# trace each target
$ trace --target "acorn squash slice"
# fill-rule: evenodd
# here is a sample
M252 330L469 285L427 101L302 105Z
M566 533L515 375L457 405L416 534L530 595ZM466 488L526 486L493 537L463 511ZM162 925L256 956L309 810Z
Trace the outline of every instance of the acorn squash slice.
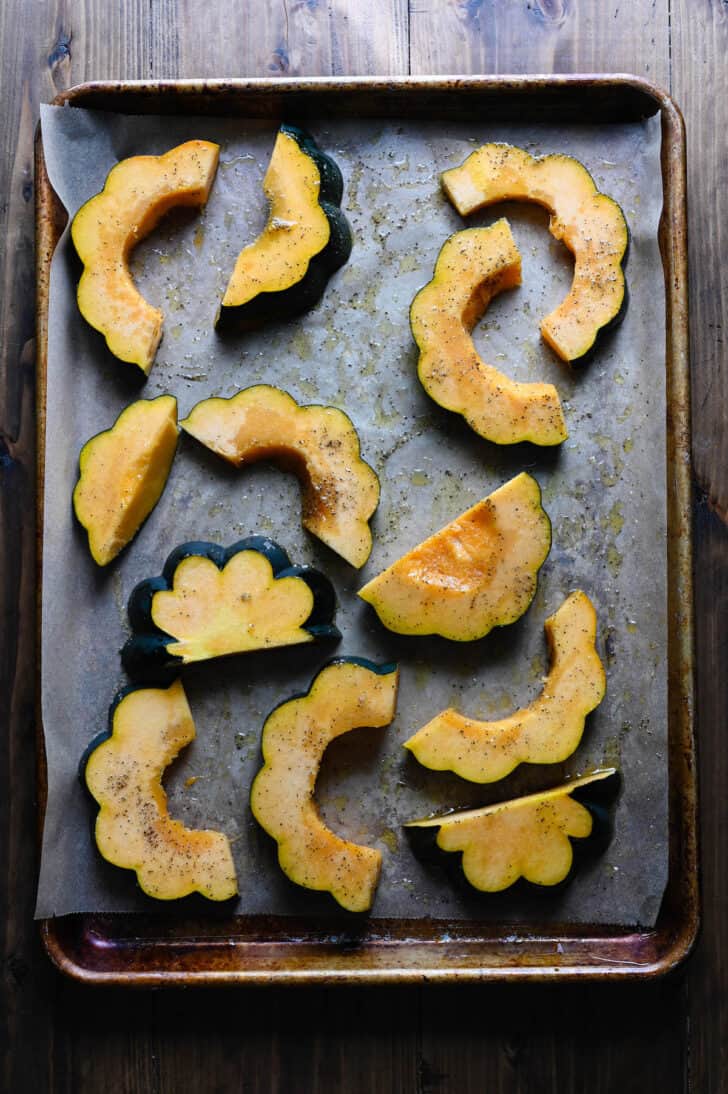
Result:
M193 541L179 546L167 557L162 576L141 581L131 593L127 610L133 634L122 650L122 664L131 677L148 681L164 681L186 664L233 654L337 638L341 635L333 623L336 601L332 585L322 573L308 566L292 566L284 549L264 536L249 536L226 549L207 542Z
M210 398L196 405L187 419L180 423L184 430L237 468L266 458L297 475L302 486L302 519L304 527L354 566L362 567L371 553L372 538L368 522L377 506L379 498L379 481L373 470L361 459L358 434L348 416L334 407L300 405L284 391L267 385L260 385L241 391L231 398Z
M306 695L296 696L276 708L268 717L263 728L262 749L264 764L253 782L250 799L252 812L263 829L278 843L278 863L291 881L305 888L329 892L340 905L349 911L362 912L371 908L380 873L382 857L379 850L354 843L335 835L321 820L314 798L316 778L326 746L335 738L357 727L384 727L393 720L396 708L398 673L396 665L377 665L364 659L346 658L330 663L319 672Z
M522 877L535 885L552 886L560 883L569 875L573 861L572 839L585 839L591 835L593 826L592 814L587 806L572 799L571 794L579 788L614 775L615 768L604 768L575 779L551 790L476 809L410 822L405 826L415 828L438 827L437 845L444 851L462 852L462 869L472 887L485 892L496 892L506 889Z
M575 590L544 625L551 652L551 667L540 696L528 706L501 720L489 722L468 718L452 709L444 710L404 743L422 765L432 770L449 770L472 782L489 783L505 777L520 763L545 764L561 762L573 753L580 743L587 714L594 710L604 697L606 682L603 666L595 647L597 618L591 602L583 592Z
M82 448L79 459L79 478L73 493L73 507L78 520L88 533L89 548L94 561L101 566L107 565L131 541L158 501L165 487L175 454L178 436L176 398L167 395L151 400L138 400L124 410L110 429L94 436Z
M543 338L563 361L578 361L593 347L599 333L622 318L627 300L623 264L628 246L629 232L622 210L613 199L599 192L590 174L582 164L569 156L558 154L535 158L523 149L504 144L492 143L477 149L458 167L442 173L442 184L446 194L461 215L466 215L493 203L509 200L523 200L538 203L550 211L549 232L572 252L575 261L572 287L563 302L541 322L541 333Z
M411 307L410 320L413 336L419 348L418 377L429 396L440 405L463 416L471 427L484 438L498 444L510 444L526 441L545 446L559 444L568 436L558 393L552 384L515 382L481 358L474 346L471 332L495 294L521 284L521 259L507 221L502 219L490 227L469 229L456 233L445 242L438 257L432 279L415 297Z
M128 689L120 694L111 706L109 731L89 745L83 769L85 783L99 806L95 827L96 844L101 855L113 865L135 871L139 885L146 894L160 900L178 899L197 892L214 901L228 900L237 893L236 873L228 838L220 831L189 829L169 815L166 794L161 782L164 770L195 737L195 727L182 684L178 680L167 689Z
M223 298L217 321L218 329L251 329L273 319L293 317L311 308L321 297L332 274L348 260L352 245L350 227L340 208L343 190L342 175L336 163L321 151L308 133L292 125L281 125L263 183L264 192L270 204L269 218L261 235L240 252Z
M109 173L102 191L84 204L74 216L71 231L73 242L84 267L77 291L78 306L86 321L105 336L110 351L120 360L137 365L146 375L150 371L162 335L163 313L144 299L134 285L127 261L132 248L152 230L164 214L174 206L202 206L207 200L218 165L219 145L207 141L191 140L159 156L137 156L120 161Z
M538 571L549 553L551 538L550 520L542 507L539 484L528 473L521 473L391 565L361 589L358 595L373 606L383 624L395 633L422 636L434 634L459 641L471 641L485 636L494 627L513 623L527 610L536 591Z

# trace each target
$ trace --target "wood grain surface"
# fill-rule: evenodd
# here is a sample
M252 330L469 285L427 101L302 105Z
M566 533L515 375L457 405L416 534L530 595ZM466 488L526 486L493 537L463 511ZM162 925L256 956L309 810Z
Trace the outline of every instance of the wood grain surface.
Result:
M4 962L2 1090L21 1092L311 1091L523 1094L527 1092L641 1092L717 1094L728 1090L728 753L724 740L728 694L725 625L728 590L728 461L726 428L728 292L722 273L722 246L728 232L728 75L728 6L720 0L340 0L243 0L234 6L218 0L48 0L4 0L0 7L0 598L4 633L0 653L0 881ZM634 71L670 88L686 115L689 151L693 418L696 479L696 575L698 704L703 876L703 931L695 955L680 975L646 986L513 987L138 993L80 989L50 969L31 919L36 872L34 780L34 425L32 141L40 103L74 82L97 78L388 73L539 72Z

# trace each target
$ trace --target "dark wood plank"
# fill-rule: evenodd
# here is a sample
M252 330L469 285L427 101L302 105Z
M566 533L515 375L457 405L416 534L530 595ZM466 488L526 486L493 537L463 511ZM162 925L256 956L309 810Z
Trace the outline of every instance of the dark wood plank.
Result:
M586 3L575 0L527 0L505 3L495 0L457 0L445 4L437 0L410 0L411 73L471 73L632 72L667 87L669 76L669 6L667 0L644 0L625 3L620 0L601 0Z

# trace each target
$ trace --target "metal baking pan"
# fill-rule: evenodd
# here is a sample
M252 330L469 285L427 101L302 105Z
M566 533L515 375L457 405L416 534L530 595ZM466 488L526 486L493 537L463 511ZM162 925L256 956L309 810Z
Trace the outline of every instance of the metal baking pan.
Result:
M669 881L657 922L653 930L531 924L526 928L478 923L374 919L352 932L285 917L255 916L75 915L41 922L42 937L49 955L61 970L83 982L137 985L296 982L414 982L427 980L628 979L652 977L674 968L690 952L698 927L695 771L693 729L693 652L685 154L684 126L678 108L665 92L631 76L504 77L262 80L87 83L61 94L54 104L130 113L176 113L281 118L295 105L296 114L348 116L511 120L524 117L569 122L625 121L661 114L664 206L659 235L666 289L668 584L669 778L670 794ZM36 201L38 312L38 506L43 507L48 294L50 262L66 216L47 179L40 136L36 148ZM41 816L46 795L41 719L37 717ZM38 566L42 570L42 543L39 538Z

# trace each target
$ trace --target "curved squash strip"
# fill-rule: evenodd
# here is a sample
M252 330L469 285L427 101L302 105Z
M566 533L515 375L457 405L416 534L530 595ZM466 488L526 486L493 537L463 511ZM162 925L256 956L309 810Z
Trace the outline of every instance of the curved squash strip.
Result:
M120 161L109 173L102 191L83 205L74 218L71 231L73 242L84 267L77 291L78 306L86 321L105 336L110 351L121 360L138 365L145 373L149 373L162 335L163 313L144 299L133 283L128 264L129 255L133 247L151 231L165 213L175 205L198 206L206 204L218 164L219 145L193 139L159 156L137 156Z
M437 716L404 743L422 765L432 770L449 770L472 782L489 783L505 777L520 763L556 764L570 756L578 746L583 733L586 715L596 708L604 697L606 682L603 666L595 647L597 618L589 598L581 590L572 593L553 616L546 620L545 629L551 653L551 667L540 696L530 705L501 720L490 722L473 720L449 708Z
M462 216L488 205L505 200L523 200L537 203L547 208L551 214L549 232L572 252L575 262L572 287L563 302L541 322L541 332L544 339L563 361L576 361L590 350L600 332L620 319L626 304L626 286L622 267L628 244L629 232L622 210L610 197L599 192L588 171L575 159L558 153L537 159L522 149L504 144L486 144L471 154L462 165L442 173L442 184L446 194Z
M577 788L613 775L616 770L610 767L573 780L552 790L477 809L409 823L406 827L440 827L436 843L443 851L462 852L462 867L469 884L482 892L496 892L507 888L522 877L531 883L543 886L556 885L566 878L572 868L573 854L570 838L585 839L591 834L593 821L589 809L569 797Z
M323 574L309 566L292 566L284 549L264 536L252 536L225 549L208 542L194 541L181 545L169 555L162 575L139 582L129 598L128 612L132 635L122 650L122 662L128 675L148 682L164 680L185 664L227 655L313 642L320 639L341 638L333 622L337 602L331 584Z
M395 633L424 636L434 634L459 641L471 641L485 636L494 627L513 623L527 610L536 591L538 571L550 551L551 523L542 507L539 484L528 473L521 473L391 565L361 589L358 595L373 606L383 624Z
M133 538L158 501L164 489L175 454L178 436L176 399L171 396L161 396L153 400L138 400L125 409L111 428L90 439L82 448L79 459L79 479L74 490L73 503L76 517L88 533L89 548L94 561L102 567L112 561Z
M212 398L197 404L181 425L184 430L235 466L240 467L266 458L299 476L302 488L302 519L304 527L354 566L362 567L371 553L372 538L368 523L379 502L379 481L372 469L361 459L358 434L347 415L333 407L299 406L290 395L274 387L260 385L241 391L230 399Z
M516 383L483 360L475 349L471 332L494 296L521 283L521 260L507 221L502 219L490 227L469 229L456 233L444 243L437 260L433 278L415 297L411 307L410 320L414 338L420 350L418 373L420 382L433 400L447 409L463 415L470 426L484 438L498 444L510 444L526 441L541 445L557 445L568 437L558 394L553 385L545 383Z
M124 692L110 712L110 732L90 753L85 765L85 783L100 807L95 826L96 844L102 856L113 865L136 871L139 886L150 896L162 900L176 899L197 892L214 901L228 900L237 893L236 874L228 838L221 831L189 829L169 816L166 794L161 781L164 770L195 737L195 727L182 684L176 681L169 689L138 689Z
M312 307L322 295L330 276L348 260L353 242L348 223L340 208L343 189L342 176L336 163L320 150L310 135L295 126L283 125L279 130L262 187L270 205L269 219L261 235L240 252L222 301L216 326L243 329L255 327L271 319L292 317Z
M278 844L279 865L290 880L305 888L329 892L343 908L357 913L370 909L380 874L382 856L378 850L347 841L331 832L321 820L313 795L317 776L325 749L333 739L357 727L382 727L392 722L396 707L398 671L395 665L379 666L363 659L346 659L330 663L316 676L308 693L283 703L270 714L264 726L262 738L264 765L256 776L251 791L251 809L258 823Z

